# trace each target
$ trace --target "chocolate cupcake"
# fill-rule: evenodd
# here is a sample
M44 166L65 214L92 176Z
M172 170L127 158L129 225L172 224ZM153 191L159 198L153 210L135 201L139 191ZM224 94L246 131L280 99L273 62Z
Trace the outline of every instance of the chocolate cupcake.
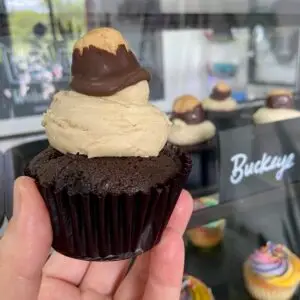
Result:
M255 124L260 124L276 122L294 118L300 117L300 111L297 111L294 107L293 95L290 91L282 89L278 90L274 90L270 92L267 96L265 103L265 107L261 107L261 108L257 110L253 116L253 120Z
M191 153L193 165L191 173L187 182L186 188L190 191L216 185L217 169L217 151L215 133L216 135L216 129L213 123L205 118L205 114L200 101L195 97L191 95L184 95L175 99L171 116L172 124L171 130L168 138L169 142L175 145L180 146L182 150Z
M236 126L237 120L238 118L237 103L231 96L231 89L226 83L220 82L213 89L209 97L203 100L202 103L204 109L206 113L207 118L213 122L216 125L217 129L222 130L231 128Z
M120 33L112 28L99 28L88 33L75 44L73 55L71 90L57 93L45 115L43 122L50 146L34 158L25 170L25 174L34 178L49 210L53 231L53 249L72 258L101 261L131 258L150 249L159 242L163 231L175 206L183 185L190 171L191 165L189 157L176 147L167 143L170 126L168 118L148 102L150 74L141 67Z

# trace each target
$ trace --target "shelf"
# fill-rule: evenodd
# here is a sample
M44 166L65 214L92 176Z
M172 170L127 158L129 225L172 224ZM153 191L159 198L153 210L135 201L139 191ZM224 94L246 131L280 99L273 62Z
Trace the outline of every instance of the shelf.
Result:
M222 203L216 206L196 211L193 214L188 225L188 228L194 228L200 226L219 219L231 217L235 214L243 213L247 212L249 213L257 211L266 210L267 214L270 210L270 208L285 204L285 200L287 196L286 189L282 188L276 188L257 194L255 194L249 197L235 201L230 202ZM295 189L296 190L300 188L300 183L290 184L290 190Z
M102 26L110 26L113 19L117 18L119 22L129 22L133 24L135 23L140 27L142 22L148 30L160 30L189 29L212 28L221 24L230 24L231 27L236 28L252 27L257 24L263 25L267 27L284 26L300 26L300 12L298 12L291 14L259 13L254 13L252 12L248 13L226 14L209 14L191 13L185 14L177 13L129 14L121 14L113 13L109 14L97 13L89 13L89 18L96 20L100 20Z

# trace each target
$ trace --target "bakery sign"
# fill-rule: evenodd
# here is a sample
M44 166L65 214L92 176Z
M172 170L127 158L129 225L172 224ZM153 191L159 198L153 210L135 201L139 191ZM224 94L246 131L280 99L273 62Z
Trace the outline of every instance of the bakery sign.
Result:
M300 119L296 119L261 125L251 125L226 131L221 131L219 135L220 155L220 201L224 202L231 201L240 200L265 191L278 188L285 188L289 183L300 181Z
M230 182L233 184L238 184L242 182L246 178L252 176L258 176L267 173L271 172L276 171L274 177L279 181L283 179L284 171L288 170L294 166L295 157L295 153L286 154L282 155L270 155L266 153L263 153L262 158L255 161L248 161L248 155L244 153L239 153L232 156L231 159L232 164L233 164L230 177Z

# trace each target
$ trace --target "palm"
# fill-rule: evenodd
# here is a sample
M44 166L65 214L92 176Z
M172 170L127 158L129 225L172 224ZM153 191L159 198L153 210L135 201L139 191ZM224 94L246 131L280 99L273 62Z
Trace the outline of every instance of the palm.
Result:
M57 253L50 258L44 269L44 274L40 293L39 300L73 299L74 300L107 300L111 299L118 300L141 300L160 299L161 289L157 295L156 285L160 286L162 282L166 282L166 295L170 295L170 288L174 296L172 299L178 299L178 277L172 282L171 276L173 270L164 270L163 266L173 264L175 269L173 271L182 273L182 265L183 255L182 246L178 243L176 251L172 253L164 245L160 245L151 252L138 257L135 263L128 273L129 261L124 261L100 263L95 262L91 263L67 258ZM161 256L161 252L166 254Z

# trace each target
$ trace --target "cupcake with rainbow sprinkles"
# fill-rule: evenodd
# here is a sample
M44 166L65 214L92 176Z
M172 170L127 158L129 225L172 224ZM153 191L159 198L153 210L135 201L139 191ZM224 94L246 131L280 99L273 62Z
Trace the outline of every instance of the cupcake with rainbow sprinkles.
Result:
M300 271L300 265L299 258L283 245L269 242L267 244L254 252L247 260L244 264L244 274L245 284L248 291L256 300L287 300L292 298L299 284L300 276L299 269Z
M214 300L214 298L212 294L210 289L201 281L192 276L186 274L183 278L181 292L180 300Z

